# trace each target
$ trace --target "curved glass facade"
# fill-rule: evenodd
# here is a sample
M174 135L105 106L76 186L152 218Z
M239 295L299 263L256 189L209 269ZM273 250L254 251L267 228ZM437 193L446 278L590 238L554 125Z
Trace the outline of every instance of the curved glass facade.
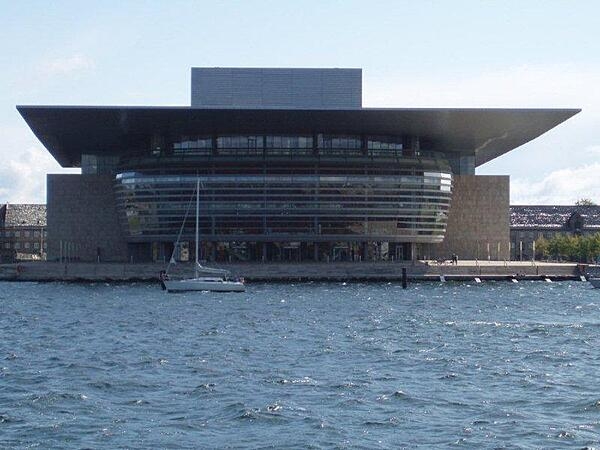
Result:
M196 181L200 181L200 235L203 243L276 243L300 247L302 243L320 243L339 247L351 243L438 243L443 240L451 198L452 173L443 159L434 154L407 146L401 138L317 134L313 136L234 135L184 138L169 146L121 161L121 171L115 178L115 191L123 229L130 243L174 242L183 223L183 239L191 242L194 238Z
M197 176L145 175L134 173L120 174L117 180L118 204L125 213L125 230L130 237L169 238L176 236L194 192L197 177L201 182L200 197L201 208L200 221L202 238L214 240L248 238L255 240L270 240L284 237L305 240L332 238L341 239L349 235L371 239L382 239L395 241L438 242L443 238L450 199L450 174L429 172L422 175L391 177L387 176L283 175L231 175ZM191 237L194 233L191 219L184 233Z

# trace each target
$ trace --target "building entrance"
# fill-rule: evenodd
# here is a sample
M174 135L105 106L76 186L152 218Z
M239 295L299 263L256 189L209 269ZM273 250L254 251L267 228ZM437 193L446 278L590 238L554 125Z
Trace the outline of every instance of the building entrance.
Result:
M396 243L395 246L394 256L394 260L399 261L410 261L412 258L412 247L410 243Z

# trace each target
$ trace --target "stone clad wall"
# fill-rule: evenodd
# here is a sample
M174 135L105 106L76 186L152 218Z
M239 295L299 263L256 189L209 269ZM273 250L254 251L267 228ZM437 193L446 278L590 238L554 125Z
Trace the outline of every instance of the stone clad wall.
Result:
M47 179L47 193L48 261L57 260L61 254L61 240L63 244L63 256L67 245L71 258L83 261L96 261L99 248L101 261L120 262L127 260L127 246L121 231L118 219L113 188L113 176L107 175L48 174Z
M489 245L489 255L492 260L508 260L510 256L510 249L509 176L489 176L462 175L453 177L453 195L448 217L446 236L442 244L435 246L435 253L438 258L446 258L453 253L457 254L459 259L471 259L488 260L488 243ZM500 252L497 251L500 244Z

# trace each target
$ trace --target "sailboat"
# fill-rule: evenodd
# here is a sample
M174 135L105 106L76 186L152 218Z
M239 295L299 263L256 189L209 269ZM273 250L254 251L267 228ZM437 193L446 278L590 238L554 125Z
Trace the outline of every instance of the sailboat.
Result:
M199 259L199 193L200 183L198 178L196 189L196 212L195 235L195 269L193 278L174 280L169 279L168 271L161 272L160 279L162 288L168 292L206 291L221 292L245 292L244 280L233 280L229 279L230 274L227 270L205 267L200 264ZM182 233L180 232L177 244Z

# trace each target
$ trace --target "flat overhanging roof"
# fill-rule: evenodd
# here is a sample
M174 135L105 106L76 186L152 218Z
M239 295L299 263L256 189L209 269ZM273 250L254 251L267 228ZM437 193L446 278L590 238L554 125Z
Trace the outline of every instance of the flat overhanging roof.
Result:
M304 110L294 109L209 109L176 107L17 106L18 111L44 146L63 167L78 166L82 154L117 155L140 150L149 150L152 137L157 135L175 140L182 136L232 134L310 134L319 132L331 134L419 136L422 148L429 150L474 155L477 167L537 137L578 113L580 109L459 109L438 108L408 109L380 109L370 108L341 110L335 109Z

